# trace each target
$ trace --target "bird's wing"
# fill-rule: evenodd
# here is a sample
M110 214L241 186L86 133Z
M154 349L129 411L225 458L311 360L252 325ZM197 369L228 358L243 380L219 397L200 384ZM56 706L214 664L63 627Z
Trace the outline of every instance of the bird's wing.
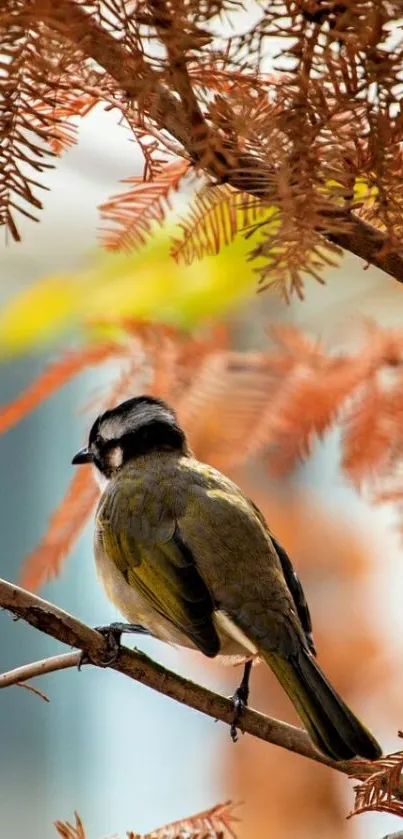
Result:
M301 582L297 574L287 553L283 547L273 535L268 526L262 513L252 500L248 498L249 503L250 503L263 526L267 529L272 543L280 560L284 576L289 590L294 602L297 613L306 637L309 648L312 654L316 656L316 649L313 637L313 632L311 615Z
M312 622L310 612L301 582L285 550L279 542L270 534L271 540L279 557L287 585L293 599L297 613L306 637L309 648L312 654L316 656L316 649L313 637Z
M148 494L148 501L144 504L144 493L135 478L116 483L112 493L106 496L100 507L97 519L98 530L103 549L110 560L114 562L130 586L136 589L155 611L181 631L205 654L212 657L218 653L220 645L212 617L214 609L213 599L195 564L191 551L182 538L177 522L166 511L158 498L158 492Z
M217 484L212 480L207 488L197 483L189 493L186 508L178 521L182 540L189 547L200 574L213 594L217 609L225 612L259 648L266 651L275 650L287 657L296 652L301 645L311 646L306 633L310 626L309 612L302 594L302 589L284 552L273 540L262 515L233 483L217 478Z
M268 532L272 543L280 560L281 565L286 583L294 602L297 613L304 631L309 648L312 654L316 656L316 649L313 637L313 632L311 615L301 582L286 551L274 536L269 528L263 515L254 502L248 497L248 501L252 507L262 525Z

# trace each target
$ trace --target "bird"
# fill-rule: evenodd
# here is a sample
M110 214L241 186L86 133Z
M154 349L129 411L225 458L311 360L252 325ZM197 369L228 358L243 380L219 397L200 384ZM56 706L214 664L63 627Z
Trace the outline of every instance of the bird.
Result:
M236 740L237 723L248 702L252 663L263 660L272 670L294 706L317 749L335 762L360 757L374 761L383 754L377 740L341 699L317 663L309 608L299 579L284 548L274 536L257 506L234 482L212 466L196 459L174 410L161 399L145 394L130 398L98 416L90 431L87 446L79 451L72 460L73 465L92 463L101 493L95 516L94 550L97 573L107 596L128 623L115 623L109 628L119 642L124 631L145 633L170 644L188 647L225 663L244 663L243 677L234 697L234 720L230 731Z

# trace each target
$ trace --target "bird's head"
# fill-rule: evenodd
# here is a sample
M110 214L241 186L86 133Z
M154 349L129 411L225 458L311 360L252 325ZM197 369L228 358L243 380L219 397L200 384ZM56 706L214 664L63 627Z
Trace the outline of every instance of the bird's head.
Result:
M89 463L93 464L99 476L107 480L115 476L124 465L129 461L153 451L172 451L185 452L187 448L185 435L179 426L174 411L163 401L147 395L142 395L123 402L114 408L103 413L96 419L90 431L88 445L77 453L71 462L75 465Z

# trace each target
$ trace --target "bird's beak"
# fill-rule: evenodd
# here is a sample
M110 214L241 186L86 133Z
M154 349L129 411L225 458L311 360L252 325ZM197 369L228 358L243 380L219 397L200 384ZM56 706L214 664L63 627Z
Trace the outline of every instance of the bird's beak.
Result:
M73 465L79 465L89 463L93 461L93 456L88 448L84 447L73 457L72 462Z

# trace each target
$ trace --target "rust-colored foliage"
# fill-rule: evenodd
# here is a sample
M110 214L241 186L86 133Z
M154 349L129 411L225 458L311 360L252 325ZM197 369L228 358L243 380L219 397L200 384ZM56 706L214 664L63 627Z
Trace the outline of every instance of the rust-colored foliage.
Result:
M61 105L51 98L49 102L43 101L38 104L36 121L40 122L46 119L53 121L52 133L48 136L48 144L52 152L59 156L77 142L78 127L72 119L85 117L94 108L98 101L98 97L90 93L69 91L68 73L63 84L66 92Z
M66 353L61 359L48 366L40 376L18 397L10 404L2 407L0 418L0 433L3 433L22 419L55 391L64 385L72 378L90 366L102 363L114 355L122 355L123 347L113 342L87 347L79 350Z
M53 166L52 159L75 141L75 127L70 118L84 116L98 100L97 94L83 88L84 78L89 85L89 75L84 69L81 86L75 86L76 73L82 64L82 53L68 46L57 32L44 27L33 10L29 13L29 4L21 0L7 0L1 5L0 38L2 46L2 58L0 88L0 223L6 226L15 240L20 238L16 218L19 212L35 221L42 205L37 193L46 186L40 179L41 174Z
M400 473L403 450L402 422L403 416L403 336L400 330L379 330L372 324L367 327L367 370L354 396L349 410L345 416L342 467L356 485L369 480L377 480L382 483L378 490L384 493L396 489L401 479Z
M79 815L75 812L75 826L67 822L56 821L55 824L56 830L60 836L64 839L87 839L85 830L81 819Z
M183 238L172 245L175 254L188 260L217 250L241 230L254 236L250 258L262 257L257 267L262 288L274 280L286 294L294 290L302 296L304 271L322 281L322 274L340 244L376 264L384 261L391 249L400 252L403 233L403 120L400 102L403 44L399 28L402 17L401 0L345 0L341 3L312 0L280 0L256 5L257 21L242 35L236 34L239 10L248 6L236 0L180 0L136 2L129 0L62 0L58 1L4 0L0 20L2 51L0 141L0 220L18 240L17 214L36 218L41 206L38 194L44 171L76 138L74 119L84 117L97 102L117 111L118 118L130 128L146 160L142 179L127 177L132 190L103 204L102 214L114 227L102 235L107 248L139 247L150 233L150 221L162 222L171 190L176 189L185 170L205 174L209 189L200 194L188 219L183 222ZM277 54L269 75L263 72L262 62L275 37ZM360 224L359 244L354 232L361 216L373 223L384 235ZM250 207L244 215L234 209L240 202ZM223 19L233 24L224 35ZM257 215L251 231L250 211ZM399 273L396 261L388 273ZM356 192L357 179L364 187Z
M166 825L147 834L140 834L130 831L126 832L126 839L236 839L236 835L233 829L233 824L238 821L233 812L234 805L229 801L185 819ZM55 828L62 839L88 839L80 816L75 812L75 825L66 822L56 821Z
M172 243L171 254L177 262L182 260L189 265L195 258L200 258L204 256L218 254L223 246L228 245L240 231L252 228L257 222L259 218L268 214L261 202L246 193L237 192L224 184L213 189L206 187L199 192L195 199L182 224L182 238L174 238Z
M362 778L360 784L355 787L356 798L352 815L370 811L380 811L403 817L403 802L401 790L401 782L403 767L403 751L399 751L378 760L374 765L374 772L371 776ZM401 731L398 736L403 736Z
M141 177L128 178L122 182L132 186L130 190L114 196L100 207L101 217L109 225L115 223L115 227L106 227L102 232L102 242L108 250L124 250L129 251L135 247L141 246L146 240L153 224L161 224L165 216L165 207L169 205L169 198L171 191L179 188L182 179L189 168L189 161L181 159L165 164L152 179L146 180Z
M75 474L61 503L50 519L46 533L43 539L25 559L20 574L20 581L22 586L29 590L37 590L50 578L58 575L63 561L70 551L87 521L99 495L91 474L85 469Z
M403 502L402 468L403 448L403 332L368 327L357 353L332 355L291 326L273 330L274 342L266 352L239 352L229 349L227 331L221 327L194 338L175 329L127 320L121 322L122 340L71 353L52 365L19 397L0 411L0 431L5 431L87 365L101 363L113 356L122 363L121 374L108 394L91 407L92 415L141 390L162 397L174 406L196 455L226 472L241 467L249 457L260 455L273 475L282 476L294 469L302 457L308 456L316 439L338 422L342 432L342 467L347 478L357 486L369 487L375 501L390 500ZM60 571L61 565L90 514L97 496L89 470L83 469L73 480L51 521L44 539L26 560L23 569L23 583L28 588L36 588Z

